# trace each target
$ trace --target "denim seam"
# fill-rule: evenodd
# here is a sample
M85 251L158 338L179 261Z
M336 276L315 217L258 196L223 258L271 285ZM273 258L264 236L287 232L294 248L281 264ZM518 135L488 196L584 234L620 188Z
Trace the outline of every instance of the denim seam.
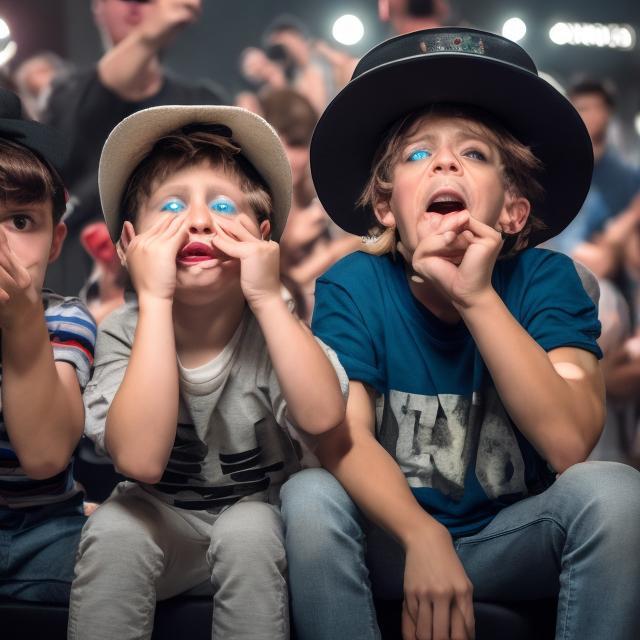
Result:
M459 548L465 545L477 544L505 536L524 529L541 522L549 521L561 530L566 535L565 529L553 517L545 516L511 529L493 534L482 538L470 540L466 540L463 538L459 538L456 542L456 547Z

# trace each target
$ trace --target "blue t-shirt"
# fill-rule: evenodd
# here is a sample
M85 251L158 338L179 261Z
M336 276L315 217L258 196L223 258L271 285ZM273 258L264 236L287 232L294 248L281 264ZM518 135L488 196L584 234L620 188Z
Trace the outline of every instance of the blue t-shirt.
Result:
M527 496L541 492L553 482L554 473L512 423L501 402L473 339L463 321L453 325L440 321L411 294L403 262L388 255L376 257L357 252L341 260L317 281L312 327L315 334L335 350L350 379L365 382L380 394L376 409L376 433L379 441L398 463L419 503L455 536L471 534L485 526L500 509ZM493 272L493 286L515 318L546 351L565 346L581 348L602 357L596 341L601 330L595 305L586 293L572 261L564 255L541 249L528 249L514 258L498 261Z

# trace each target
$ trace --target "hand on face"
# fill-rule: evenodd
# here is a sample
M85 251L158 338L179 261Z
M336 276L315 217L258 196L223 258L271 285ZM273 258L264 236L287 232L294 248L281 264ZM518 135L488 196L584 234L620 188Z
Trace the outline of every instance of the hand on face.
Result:
M145 40L160 48L168 44L178 32L187 25L194 22L199 18L201 11L201 0L152 0L151 8L140 27Z
M25 315L31 311L40 312L40 296L26 267L22 265L10 246L5 231L0 227L0 328L8 329L25 320Z
M402 243L398 243L398 250L418 276L437 285L454 305L469 306L476 299L491 288L491 276L495 263L503 244L502 236L498 231L474 218L466 211L443 215L425 214L417 226L417 246L412 254Z
M240 218L224 218L220 216L214 216L214 226L216 233L211 240L215 247L240 263L240 282L243 294L254 311L257 307L281 296L280 290L279 267L280 260L279 245L273 241L266 241L256 237Z
M179 216L166 216L138 236L130 222L125 222L117 250L123 265L127 268L139 298L146 297L168 300L172 300L175 292L177 275L176 257L180 249L187 241L189 236L184 217Z

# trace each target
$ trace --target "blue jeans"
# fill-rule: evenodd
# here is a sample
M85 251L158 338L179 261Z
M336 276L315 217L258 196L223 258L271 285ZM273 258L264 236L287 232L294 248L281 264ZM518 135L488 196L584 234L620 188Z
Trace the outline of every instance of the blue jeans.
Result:
M547 491L504 508L481 532L454 540L455 549L474 588L474 599L490 601L514 601L559 596L556 638L567 640L636 640L640 631L640 473L626 465L607 462L587 462L570 467ZM285 523L293 619L300 640L371 640L380 638L372 597L402 600L404 563L403 549L382 530L370 525L335 478L322 469L308 469L295 475L282 487L282 512Z
M82 494L64 503L20 510L0 509L0 596L19 600L54 603L68 603L77 548L81 530L86 520L82 506Z

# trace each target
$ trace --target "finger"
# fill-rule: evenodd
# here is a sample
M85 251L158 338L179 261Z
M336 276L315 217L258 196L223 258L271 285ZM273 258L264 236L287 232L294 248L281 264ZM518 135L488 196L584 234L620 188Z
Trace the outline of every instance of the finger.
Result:
M211 238L212 244L217 248L232 258L241 259L246 256L246 251L243 247L242 243L221 233L218 233Z
M233 234L237 240L248 242L249 241L257 241L258 239L251 231L242 220L237 218L231 219L220 216L214 216L214 221L228 233Z
M418 616L416 624L416 635L421 639L430 640L434 637L444 637L435 634L434 618L434 614L432 610L432 604L430 600L425 599L421 599L419 603Z
M406 600L404 600L402 609L401 624L402 640L415 640L416 636L416 629L415 624L407 608Z
M432 625L434 638L450 638L450 629L451 601L446 598L439 598L433 601L433 614Z
M475 218L469 216L467 228L478 238L494 240L501 239L501 233L492 227L481 222Z
M459 607L454 602L454 604L451 610L451 638L462 638L465 640L470 640L471 636L467 627L465 619Z
M472 640L475 638L475 615L473 605L473 597L471 592L468 596L458 599L456 604L463 618L468 638Z

